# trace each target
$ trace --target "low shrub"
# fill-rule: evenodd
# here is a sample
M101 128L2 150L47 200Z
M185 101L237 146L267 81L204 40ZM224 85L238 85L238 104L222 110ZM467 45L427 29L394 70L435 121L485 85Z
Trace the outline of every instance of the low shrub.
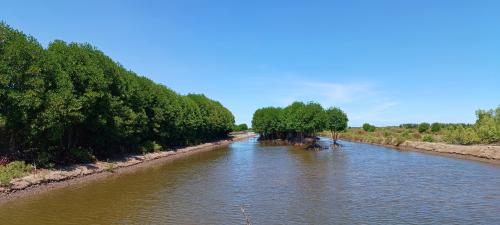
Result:
M0 166L0 184L1 186L5 186L9 184L12 179L24 176L25 175L32 170L32 166L21 161L13 161L4 166Z
M366 131L362 130L356 130L355 132L356 134L361 135L365 134Z
M500 115L496 115L495 111L486 111L480 110L476 112L478 119L474 127L477 132L477 135L481 142L486 144L489 143L496 143L500 142ZM496 110L500 112L500 108Z
M35 162L35 166L40 167L49 168L53 168L55 165L54 161L55 157L51 150L51 148L50 147L48 151L41 151L37 153Z
M162 146L153 141L148 141L144 143L140 149L143 154L149 153L152 152L157 152L161 151L162 147Z
M409 139L410 137L410 132L407 130L403 132L403 134L402 132L400 136L406 139Z
M426 122L419 124L418 128L418 132L421 133L427 132L429 130L430 126L430 124L428 123L424 123Z
M400 128L394 128L390 130L392 131L399 134L402 133L408 129Z
M373 125L366 123L364 123L362 127L364 131L369 132L374 132L376 129L377 128Z
M424 135L422 139L422 141L427 142L435 142L435 140L433 136L431 135Z
M448 130L445 135L445 141L452 144L470 145L471 144L478 143L480 139L474 129L470 127L465 128L462 126L457 126L457 128L452 130Z
M73 158L73 161L80 163L86 163L95 162L96 160L96 159L91 153L89 150L81 148L74 148L70 150L71 157Z
M118 167L116 163L111 163L107 162L109 163L106 165L105 171L112 173L114 173Z
M440 123L435 123L437 122L431 124L431 132L436 133L440 131L442 127Z
M398 146L405 142L407 139L408 138L402 135L398 136L393 140L394 145Z

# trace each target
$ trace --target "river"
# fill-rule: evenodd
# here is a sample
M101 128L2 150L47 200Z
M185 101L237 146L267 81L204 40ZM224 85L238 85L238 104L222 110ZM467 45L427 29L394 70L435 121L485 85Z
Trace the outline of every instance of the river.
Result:
M203 152L167 163L112 176L108 178L92 181L23 198L0 205L0 224L178 224L245 224L245 217L241 211L243 207L252 224L500 224L500 166L491 164L407 151L400 151L378 146L348 142L344 142L341 150L306 151L301 149L282 146L263 146L253 138L213 151ZM326 146L330 143L328 139L322 139L321 143Z

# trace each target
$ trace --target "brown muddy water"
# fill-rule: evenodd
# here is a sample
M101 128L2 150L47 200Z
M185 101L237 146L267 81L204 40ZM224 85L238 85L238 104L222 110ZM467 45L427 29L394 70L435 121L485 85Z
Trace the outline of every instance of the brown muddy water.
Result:
M500 224L500 166L415 152L400 151L372 145L344 142L342 150L307 151L283 146L262 146L253 138L217 150L201 153L149 168L140 169L135 171L19 199L0 205L0 224L209 224L246 224L241 209L242 205L253 224ZM322 139L322 144L329 145L329 140Z

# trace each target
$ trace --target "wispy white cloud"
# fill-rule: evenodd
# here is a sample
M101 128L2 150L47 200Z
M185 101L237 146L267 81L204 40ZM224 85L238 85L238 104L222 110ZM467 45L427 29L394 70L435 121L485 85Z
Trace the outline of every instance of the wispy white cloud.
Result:
M350 83L310 81L304 82L298 81L288 86L287 96L283 96L283 102L288 104L294 101L313 101L318 102L325 107L338 106L345 110L350 117L350 125L357 126L365 122L377 124L387 124L389 115L399 103L395 101L390 97L385 95L381 87L369 82L354 82Z
M254 76L248 76L247 83L256 87L254 91L259 92L259 96L266 96L265 99L258 100L259 107L274 105L275 106L285 106L295 101L301 101L306 102L311 101L320 103L326 108L334 106L342 108L348 115L350 119L349 126L358 126L366 122L381 125L392 123L390 120L399 103L389 96L382 85L369 81L334 82L316 79L312 79L302 75L293 73L261 74Z
M399 104L399 103L394 101L388 100L380 100L368 104L370 109L366 110L357 110L352 112L350 116L352 121L364 122L379 123L394 122L387 119L389 118L386 116L387 112L388 112Z
M328 103L346 103L351 102L357 100L374 93L373 89L373 85L366 83L339 83L317 82L306 82L302 84L308 95L310 95L322 98L322 100Z

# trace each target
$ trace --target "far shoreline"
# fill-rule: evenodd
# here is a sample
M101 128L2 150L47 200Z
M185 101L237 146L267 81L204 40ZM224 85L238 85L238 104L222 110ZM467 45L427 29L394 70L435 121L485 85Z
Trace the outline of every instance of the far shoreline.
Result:
M152 167L164 163L199 153L219 149L236 142L245 140L257 135L251 131L247 133L240 133L228 139L182 148L175 151L164 151L156 153L150 153L143 155L135 155L127 157L125 160L111 163L99 162L88 164L84 164L76 165L67 170L50 170L45 176L41 177L35 172L21 178L14 179L11 183L11 187L0 187L0 205L17 199L35 195L62 188L76 185L92 181L108 178L108 177L131 172L144 168ZM110 169L107 168L111 165L115 166Z

